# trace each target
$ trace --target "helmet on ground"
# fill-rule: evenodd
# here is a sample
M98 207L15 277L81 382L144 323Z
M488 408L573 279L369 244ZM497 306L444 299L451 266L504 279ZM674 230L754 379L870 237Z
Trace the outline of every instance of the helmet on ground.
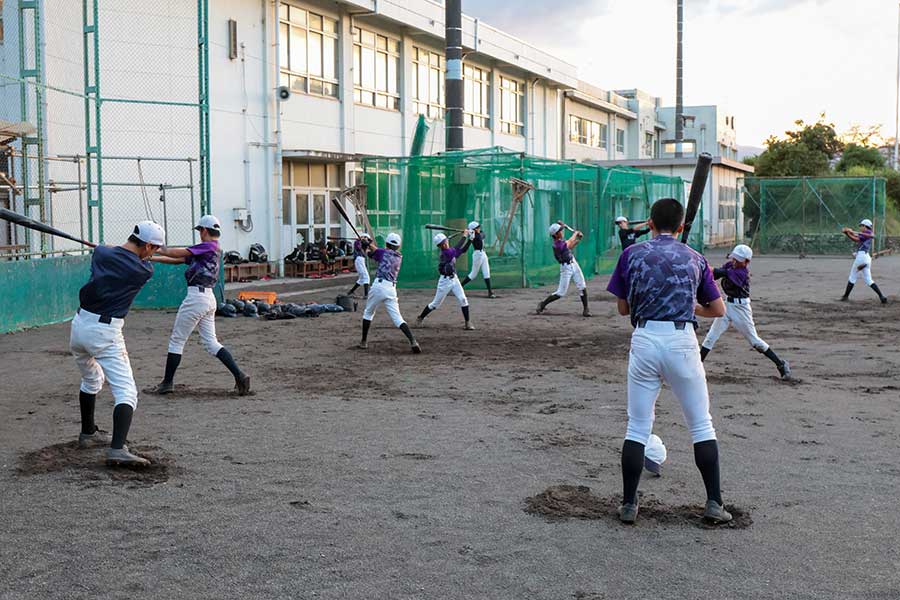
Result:
M473 221L468 224L467 229L472 230L476 229L480 227L480 223L476 221Z
M730 255L733 258L737 259L741 261L748 261L752 259L753 253L752 249L748 245L740 244L735 246Z
M446 235L442 233L437 233L433 238L433 243L436 247L442 244L449 239L447 237Z
M237 312L243 312L245 308L245 302L239 299L237 299L232 302L232 304L235 308Z
M221 315L225 317L236 317L238 313L236 309L233 304L225 304L221 310Z
M859 222L859 225L861 225L868 228L872 228L873 224L871 220L868 219L864 219Z
M548 231L550 236L554 236L555 235L562 229L562 225L561 225L557 223L553 223L549 228Z
M399 234L395 233L390 233L386 238L386 243L395 246L401 246L401 238Z
M254 317L258 316L258 310L256 305L252 302L246 302L243 311L243 315L247 317Z

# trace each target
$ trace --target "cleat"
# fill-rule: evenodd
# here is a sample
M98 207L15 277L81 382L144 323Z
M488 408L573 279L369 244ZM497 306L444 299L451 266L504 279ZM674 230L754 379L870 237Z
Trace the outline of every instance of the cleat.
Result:
M133 454L128 450L127 446L120 449L109 448L107 451L106 462L107 466L145 467L151 464L147 459Z
M175 389L174 382L162 382L150 391L151 393L159 395L165 395L173 393Z
M787 361L783 361L781 365L777 368L783 380L791 380L792 372L789 364Z
M101 430L95 426L94 432L90 434L79 433L78 442L78 447L82 449L86 449L104 447L108 447L111 441L111 437L109 433Z
M368 344L366 340L362 341L357 345L357 348L363 350L367 350L368 348Z
M411 344L411 349L412 353L417 354L421 354L422 350L418 342L413 342L415 343Z
M880 299L882 304L885 305L889 302L888 301L887 297L883 297L883 295Z
M705 509L703 517L704 521L714 524L722 524L730 522L733 518L731 514L720 504L713 500L708 500Z
M631 524L635 523L638 512L638 505L636 504L622 504L618 510L618 515L619 519L622 523Z
M593 316L589 309L585 309L582 314L582 316L588 318Z
M539 315L543 313L545 309L545 304L541 301L538 305L536 312Z
M420 317L417 317L416 322L416 327L418 328L423 326L424 322L424 318Z
M465 325L464 329L467 331L474 331L475 329L474 325L470 322L466 322Z
M235 389L239 396L247 396L250 392L250 378L248 375L244 375L241 379L236 380L236 384Z
M845 295L840 298L839 301L844 302L848 301L849 297Z
M499 297L496 294L492 293L491 293L486 297L490 299L495 299Z

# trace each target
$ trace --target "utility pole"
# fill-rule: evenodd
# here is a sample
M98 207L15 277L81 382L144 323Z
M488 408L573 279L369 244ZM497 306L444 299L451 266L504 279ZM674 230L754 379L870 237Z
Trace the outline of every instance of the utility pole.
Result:
M446 106L446 148L449 151L464 149L464 135L463 122L464 100L462 30L462 0L445 0L446 75L445 82Z

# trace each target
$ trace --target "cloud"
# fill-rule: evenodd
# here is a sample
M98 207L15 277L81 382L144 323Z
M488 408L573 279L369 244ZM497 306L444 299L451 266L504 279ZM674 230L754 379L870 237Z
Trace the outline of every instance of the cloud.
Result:
M466 14L480 19L491 25L521 37L528 33L536 34L543 38L552 35L560 35L570 29L572 24L576 23L587 15L594 16L605 14L609 11L610 0L566 0L561 3L545 0L482 0L469 6L464 2L463 9Z

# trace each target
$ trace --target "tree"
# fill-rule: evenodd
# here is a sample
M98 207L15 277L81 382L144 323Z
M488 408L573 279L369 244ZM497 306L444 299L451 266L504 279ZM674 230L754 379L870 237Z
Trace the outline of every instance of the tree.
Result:
M843 150L843 143L835 131L834 124L825 122L825 115L822 113L815 124L807 124L802 120L795 121L798 130L785 132L785 139L780 139L772 135L766 142L766 150L755 159L756 176L770 177L775 176L814 176L826 174L830 169L830 161Z
M854 143L850 143L845 148L842 155L835 168L836 172L845 173L854 167L864 167L874 170L885 168L885 162L881 153L877 147L867 147Z

